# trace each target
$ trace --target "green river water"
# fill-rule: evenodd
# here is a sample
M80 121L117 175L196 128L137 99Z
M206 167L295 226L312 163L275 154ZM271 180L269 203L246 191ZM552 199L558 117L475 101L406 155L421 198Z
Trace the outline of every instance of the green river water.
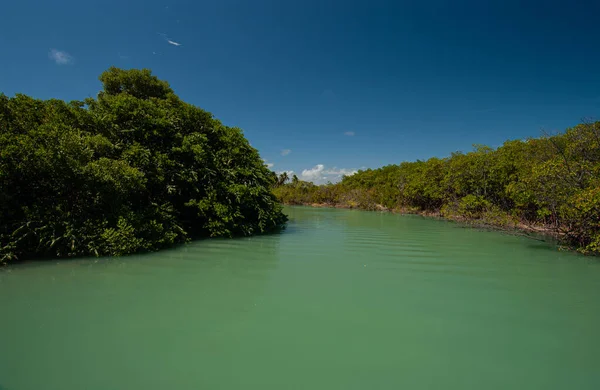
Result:
M158 253L121 258L39 262L0 269L0 390L273 389L600 389L600 261L557 250L550 244L525 238L463 228L456 224L418 217L356 211L294 207L286 209L291 219L288 227L282 234L231 240L205 240Z

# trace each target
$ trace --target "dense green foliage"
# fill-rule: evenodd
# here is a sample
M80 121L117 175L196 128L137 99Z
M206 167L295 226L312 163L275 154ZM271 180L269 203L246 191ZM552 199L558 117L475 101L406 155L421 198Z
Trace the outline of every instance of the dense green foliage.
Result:
M407 162L375 169L360 171L336 184L317 186L302 181L278 186L274 192L284 203L293 204L321 203L367 209L395 209L403 211L428 212L459 220L475 220L494 225L515 227L538 226L556 233L566 243L585 253L600 253L600 122L581 124L561 134L523 141L509 141L495 150L479 145L470 153L455 153L445 159L433 158L426 161Z
M0 93L0 262L38 257L93 255L118 255L157 249L198 237L247 235L265 232L280 226L287 220L271 190L276 178L266 167L255 149L251 147L239 129L224 126L209 113L180 100L166 82L159 80L148 70L123 70L111 68L99 77L104 87L95 99L68 103L58 100L41 101L21 94L11 98Z

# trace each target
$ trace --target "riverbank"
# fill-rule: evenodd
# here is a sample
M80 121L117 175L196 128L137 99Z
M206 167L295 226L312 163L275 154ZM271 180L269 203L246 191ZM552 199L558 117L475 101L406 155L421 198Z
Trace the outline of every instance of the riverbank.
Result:
M466 224L550 236L581 253L600 255L600 132L600 122L585 122L556 135L524 140L506 141L501 147L494 148L478 145L469 153L455 152L444 158L435 157L372 169L360 170L336 183L318 185L293 177L289 184L286 176L280 177L273 191L277 198L285 204L325 204L337 207L370 210L391 210L407 213L441 217Z
M508 222L509 216L505 215L501 223L498 219L474 218L469 218L463 215L455 214L445 214L440 210L433 211L429 210L420 210L408 208L397 208L391 209L379 204L375 204L368 208L358 207L352 204L330 203L288 203L289 206L301 206L319 208L353 209L365 211L371 211L384 212L405 215L417 215L429 218L441 219L447 221L455 222L469 227L493 230L515 235L520 235L539 240L559 241L564 235L555 228L549 225L533 224L523 221L512 220ZM573 247L566 247L560 246L561 249L566 249L577 250Z

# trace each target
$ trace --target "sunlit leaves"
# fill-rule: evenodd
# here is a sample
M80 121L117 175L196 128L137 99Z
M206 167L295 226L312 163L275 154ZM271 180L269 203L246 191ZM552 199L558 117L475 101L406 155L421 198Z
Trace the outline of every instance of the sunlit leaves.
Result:
M432 158L426 161L405 162L376 169L362 170L334 185L316 186L310 183L300 182L278 186L273 190L284 203L298 204L320 203L367 209L395 209L440 213L445 216L462 220L473 220L498 226L537 225L557 234L567 243L586 253L600 253L600 122L579 124L561 134L534 139L509 141L497 149L476 145L471 153L453 153L446 159Z
M264 232L280 226L286 221L280 205L269 190L274 180L257 153L243 136L241 130L224 126L209 113L182 101L175 95L167 83L156 78L147 70L124 70L111 68L100 77L104 87L96 99L67 103L57 100L43 101L20 95L10 98L0 94L0 247L0 259L9 260L43 257L87 255L118 255L156 249L196 237L245 235Z

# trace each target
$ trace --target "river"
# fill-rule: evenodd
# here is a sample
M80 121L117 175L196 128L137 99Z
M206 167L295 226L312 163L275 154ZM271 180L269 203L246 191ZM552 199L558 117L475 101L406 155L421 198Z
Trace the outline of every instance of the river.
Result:
M293 207L285 209L290 216L289 227L280 234L230 240L204 240L162 252L121 258L49 261L6 267L0 271L0 390L212 389L562 389L600 389L600 260L557 250L554 245L530 239L461 227L457 224L419 217L360 211Z

